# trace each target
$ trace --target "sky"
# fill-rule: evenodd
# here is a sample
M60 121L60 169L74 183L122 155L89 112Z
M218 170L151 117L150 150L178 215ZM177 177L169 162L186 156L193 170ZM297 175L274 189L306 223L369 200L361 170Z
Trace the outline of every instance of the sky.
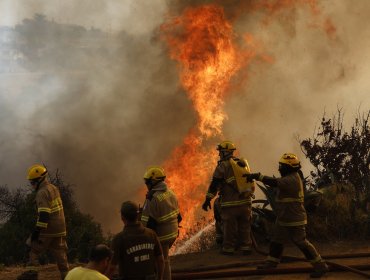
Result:
M169 14L176 14L200 1L127 0L123 1L84 0L72 1L0 0L0 26L13 26L38 13L46 15L47 19L60 23L81 25L89 29L93 26L113 34L120 34L119 39L98 41L95 52L86 59L85 53L74 54L75 63L83 70L75 72L57 66L69 57L68 51L49 56L47 61L36 61L39 67L34 71L0 72L0 155L0 184L15 188L25 186L25 170L35 162L43 162L52 170L59 169L68 181L75 185L76 197L82 210L91 214L108 230L117 230L120 226L118 212L120 203L127 198L142 203L141 190L143 184L142 177L147 166L165 162L174 148L179 146L196 121L196 114L180 83L178 65L169 57L167 48L158 38L159 26L167 20ZM259 171L267 175L278 175L277 162L284 152L297 153L302 160L304 173L308 174L312 167L301 152L297 138L312 137L324 113L330 117L341 107L348 127L359 112L370 109L370 29L367 24L370 13L370 0L347 1L319 1L320 14L313 16L309 8L302 6L273 16L271 20L263 21L264 13L241 14L233 22L236 39L240 40L244 34L251 34L260 45L259 50L272 60L252 62L245 70L245 79L225 101L225 110L228 116L223 128L224 137L235 141L240 155L247 158L253 171ZM236 11L238 1L220 1L229 15ZM328 35L320 24L329 19L335 27L335 36ZM58 34L49 34L48 43L56 40ZM108 53L97 51L107 47ZM29 37L35 36L31 31Z

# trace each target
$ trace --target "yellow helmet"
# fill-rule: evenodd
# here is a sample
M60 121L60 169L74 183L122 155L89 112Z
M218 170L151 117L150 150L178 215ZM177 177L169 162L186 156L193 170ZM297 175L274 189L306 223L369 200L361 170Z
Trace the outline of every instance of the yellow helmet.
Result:
M47 173L47 168L46 170L45 166L38 164L36 164L32 166L28 169L27 178L28 180L32 180L45 177Z
M236 146L230 141L224 140L226 141L223 141L217 145L217 150L222 151L232 151L236 150Z
M300 164L300 162L298 158L295 154L290 153L286 153L284 154L283 154L279 162L279 163L289 165L290 167L297 168L301 167Z
M148 180L150 179L157 180L161 180L165 179L166 176L164 171L163 168L162 168L158 166L150 166L146 171L144 175L144 179Z

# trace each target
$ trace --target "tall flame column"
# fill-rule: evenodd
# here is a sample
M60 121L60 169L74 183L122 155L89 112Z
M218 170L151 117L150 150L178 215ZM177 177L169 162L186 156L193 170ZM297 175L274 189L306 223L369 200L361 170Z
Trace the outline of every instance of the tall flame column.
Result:
M174 189L179 199L180 207L183 217L183 227L186 231L182 233L182 238L198 222L196 218L205 194L214 165L217 160L217 154L214 146L207 145L205 140L215 137L221 138L223 123L227 117L223 109L224 99L228 92L231 78L240 68L242 63L241 54L233 44L234 35L232 26L226 19L222 8L215 5L207 5L194 8L187 8L181 16L172 19L161 27L162 34L169 47L170 57L179 62L181 84L191 101L197 114L197 123L184 140L183 144L174 150L170 158L166 161L165 166L168 176L169 186Z

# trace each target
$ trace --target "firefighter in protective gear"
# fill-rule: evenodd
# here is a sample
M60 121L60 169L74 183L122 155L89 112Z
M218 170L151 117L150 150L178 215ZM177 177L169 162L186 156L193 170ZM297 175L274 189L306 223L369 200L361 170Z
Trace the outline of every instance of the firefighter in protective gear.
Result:
M240 249L245 256L251 253L251 239L250 235L251 227L251 199L254 190L251 187L252 184L248 184L246 189L242 189L240 185L241 179L245 180L239 170L245 172L249 172L249 166L245 160L234 157L233 154L236 149L235 145L229 141L222 141L217 147L220 159L214 172L212 180L207 192L205 201L202 206L203 210L207 211L211 206L210 202L219 191L220 197L221 213L223 236L221 254L233 255L236 247L238 244Z
M163 279L167 280L171 279L171 272L169 256L169 250L175 241L178 235L178 226L182 219L180 214L177 197L172 190L170 190L165 182L166 175L162 167L153 166L148 168L144 175L144 180L148 190L143 208L141 219L143 225L155 231L160 241L163 251L165 265Z
M31 248L29 259L29 265L34 266L38 265L38 256L46 250L48 250L53 253L61 275L61 279L64 279L69 269L66 252L67 248L66 241L66 227L62 201L60 195L58 188L51 184L48 180L47 175L48 173L46 168L42 165L37 164L30 167L27 174L27 177L32 187L36 192L36 196L35 200L37 205L38 216L36 226L27 243Z
M283 253L285 236L288 236L293 242L302 252L312 265L315 271L311 273L311 277L316 278L320 277L328 271L328 267L312 244L307 240L305 227L307 223L307 218L306 211L304 207L304 188L301 176L299 174L301 167L299 159L295 154L285 152L279 161L279 170L281 178L270 177L259 174L261 173L247 174L247 181L257 180L262 182L266 185L273 188L277 188L277 192L275 200L276 204L276 219L274 235L270 244L269 254L265 263L257 268L262 269L275 268L279 262Z

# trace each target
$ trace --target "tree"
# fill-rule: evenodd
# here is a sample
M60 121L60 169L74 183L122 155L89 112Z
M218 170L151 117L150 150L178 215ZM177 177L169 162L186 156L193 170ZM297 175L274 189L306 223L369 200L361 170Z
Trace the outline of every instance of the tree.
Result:
M35 193L31 192L30 188L22 188L12 191L6 186L0 186L0 219L3 223L0 227L0 263L11 264L23 262L28 255L27 249L25 245L25 241L29 236L35 226L36 218L37 214L34 201L35 197ZM67 243L69 248L68 257L72 261L76 260L83 261L87 260L89 248L105 241L100 224L94 221L93 217L89 215L81 213L73 196L73 186L64 182L63 178L57 170L56 173L50 176L50 181L59 188L63 204L66 219L67 233ZM47 260L50 257L46 256Z
M369 170L370 164L370 129L369 125L370 111L362 113L359 112L349 132L345 131L343 127L343 114L340 108L332 118L327 118L324 113L319 129L312 138L308 138L299 142L303 152L316 169L311 172L311 179L310 184L313 189L325 174L331 174L337 182L349 183L353 185L356 193L356 199L360 199L361 195L370 195L370 174Z

